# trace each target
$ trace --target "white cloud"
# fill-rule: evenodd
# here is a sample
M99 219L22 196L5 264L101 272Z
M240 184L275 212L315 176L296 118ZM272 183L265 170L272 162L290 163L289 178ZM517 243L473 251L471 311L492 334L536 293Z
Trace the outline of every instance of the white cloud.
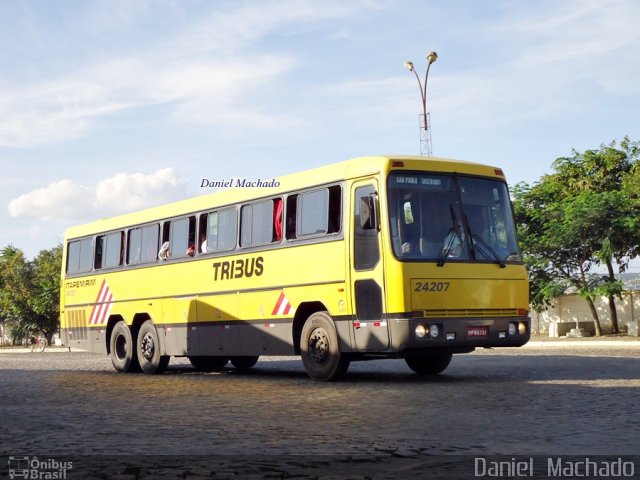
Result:
M157 40L153 50L134 51L118 56L114 54L98 54L87 64L71 63L65 73L33 84L21 85L4 85L0 94L0 146L28 147L68 140L82 135L100 117L128 109L171 103L175 119L196 123L227 125L241 125L246 128L271 128L275 125L293 126L298 120L290 114L284 116L275 106L267 107L269 97L260 94L268 89L269 84L294 67L295 61L286 54L275 55L254 46L265 36L280 33L284 26L298 26L349 15L360 6L343 6L341 2L316 4L304 1L250 3L221 12L219 8L195 22L187 15L181 31ZM123 15L127 19L134 18L126 8Z
M82 218L88 215L95 207L95 194L88 187L74 183L70 180L67 179L51 183L48 187L37 189L12 200L8 206L10 215L15 218L22 217L31 217L49 220L56 218Z
M95 190L97 205L100 210L118 213L137 210L148 207L165 203L185 196L186 180L178 177L173 168L164 168L150 175L138 173L133 174L119 173L112 177L99 182Z
M101 181L93 188L79 184L67 179L51 183L50 185L22 195L10 201L8 207L10 215L15 218L36 218L42 220L88 220L141 209L184 198L186 191L186 180L179 177L172 168L165 168L148 175L137 173L119 173L110 178Z

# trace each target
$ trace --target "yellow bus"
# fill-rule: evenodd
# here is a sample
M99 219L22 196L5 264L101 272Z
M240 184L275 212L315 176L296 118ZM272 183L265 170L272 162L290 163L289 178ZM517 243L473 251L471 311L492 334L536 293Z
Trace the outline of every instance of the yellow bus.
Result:
M61 289L61 331L65 345L108 354L117 372L161 373L172 357L187 357L196 369L210 371L224 368L230 362L238 371L253 367L260 356L300 355L307 374L315 380L335 380L345 373L351 361L402 357L417 374L438 374L448 366L453 354L470 352L479 347L509 347L525 345L531 333L528 312L528 277L519 253L510 199L503 171L497 167L433 157L399 156L374 156L359 158L266 181L239 179L215 182L203 178L203 185L227 185L226 189L195 198L70 228L65 234Z

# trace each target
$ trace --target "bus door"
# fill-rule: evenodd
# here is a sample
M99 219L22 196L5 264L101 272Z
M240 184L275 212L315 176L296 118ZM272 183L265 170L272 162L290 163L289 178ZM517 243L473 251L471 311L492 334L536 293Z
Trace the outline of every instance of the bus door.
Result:
M351 257L352 306L355 317L353 321L354 337L357 350L383 350L389 347L389 335L388 324L385 313L384 272L381 238L379 227L379 221L378 182L374 178L353 183L351 194L352 202L352 226Z

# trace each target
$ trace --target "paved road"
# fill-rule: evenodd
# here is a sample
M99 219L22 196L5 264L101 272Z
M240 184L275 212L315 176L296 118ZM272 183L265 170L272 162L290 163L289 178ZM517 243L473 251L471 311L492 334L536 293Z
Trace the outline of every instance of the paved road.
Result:
M546 347L480 351L455 357L445 374L427 380L414 375L401 360L354 363L344 381L330 384L314 382L307 377L298 359L261 360L250 374L238 374L231 368L219 373L197 373L184 360L172 360L168 373L158 376L116 374L106 356L87 353L4 353L0 355L0 454L76 461L67 478L127 478L288 478L316 478L321 471L335 478L375 478L419 476L433 462L446 464L448 459L495 455L519 456L548 455L637 455L640 438L640 349L620 346L562 348ZM177 457L162 457L159 465L157 454ZM634 469L640 475L640 461Z

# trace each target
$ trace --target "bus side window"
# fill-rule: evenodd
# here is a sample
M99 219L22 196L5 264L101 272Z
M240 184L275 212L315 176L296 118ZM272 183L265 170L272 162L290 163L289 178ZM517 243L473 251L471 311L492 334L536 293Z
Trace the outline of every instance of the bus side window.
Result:
M141 263L153 262L157 260L159 233L159 224L146 225L147 226L130 229L128 237L127 264L131 265Z
M208 214L200 214L199 218L198 231L198 236L197 249L199 254L207 253L209 248L208 243L207 237L208 225Z
M282 240L282 228L283 206L283 202L281 198L277 198L273 200L274 204L273 210L274 226L273 228L274 230L272 242L278 242Z
M274 200L268 200L242 206L241 211L241 247L247 247L268 244L274 242L274 212L275 204Z
M298 195L294 194L287 197L286 208L286 239L296 239L296 221L297 201Z
M339 185L335 185L329 188L329 201L328 224L327 234L339 233L341 229L341 217L342 205L341 188Z
M92 270L94 256L93 247L93 238L86 238L79 240L68 242L67 259L67 273L71 274L76 273L88 272Z
M300 237L322 234L326 234L328 230L329 194L328 189L324 189L316 190L300 194L298 198L297 221L297 235Z
M78 241L68 242L67 251L67 267L66 271L70 274L78 272L79 270L80 246Z
M194 216L183 218L171 221L170 248L172 258L191 256L195 255L195 226L196 224Z
M141 262L152 262L157 260L157 254L159 247L158 243L159 241L159 224L152 224L154 225L149 225L142 228L142 238L141 236L142 251Z
M363 229L360 220L361 199L376 193L373 185L368 185L356 188L353 201L354 201L354 266L356 270L368 270L374 268L380 258L380 253L378 239L378 231L375 229Z
M105 236L101 235L96 237L96 242L94 258L94 269L98 270L99 269L103 268L103 254L105 250Z
M237 231L237 214L235 206L223 210L212 212L208 216L207 251L212 252L230 251L236 249Z
M161 244L163 244L170 241L170 230L171 222L169 221L165 221L162 225L162 229Z
M129 229L128 239L127 258L127 264L131 265L134 264L140 263L141 259L142 235L142 229L140 228Z
M122 241L124 234L123 232L117 232L106 235L104 242L103 268L110 268L117 267L122 265Z
M90 272L92 269L93 261L92 263L93 253L93 238L87 238L80 241L80 272Z
M288 195L286 203L286 238L290 240L308 236L317 236L321 234L333 234L341 231L342 213L342 189L340 185L334 185L330 187L303 193Z

